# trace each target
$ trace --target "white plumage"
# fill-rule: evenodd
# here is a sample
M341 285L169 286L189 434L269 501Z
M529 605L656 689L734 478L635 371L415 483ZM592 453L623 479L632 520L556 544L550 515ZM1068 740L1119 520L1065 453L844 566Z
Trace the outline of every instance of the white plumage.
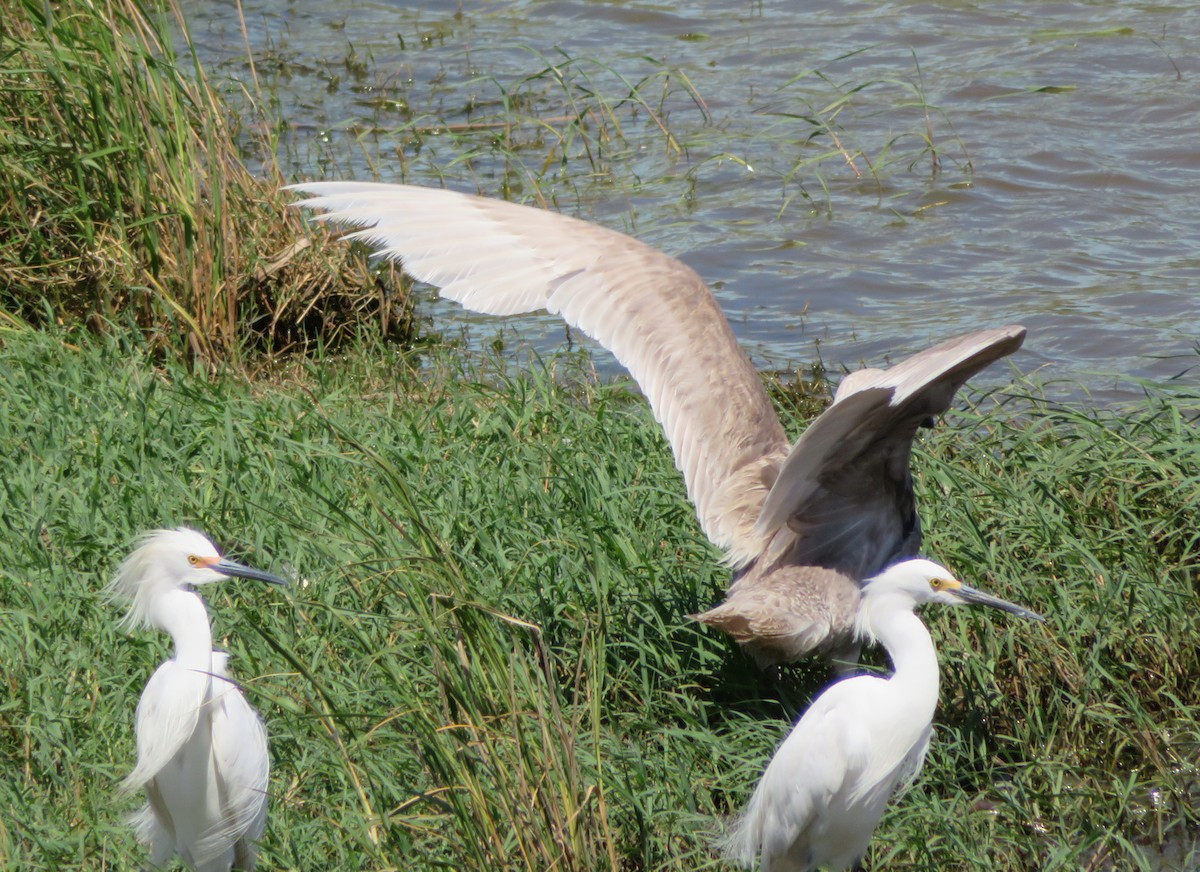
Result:
M747 867L758 865L762 872L807 872L816 868L845 869L861 860L888 801L898 785L916 776L921 768L930 739L939 686L937 655L928 632L912 609L923 602L987 604L1037 621L1042 619L1030 611L963 585L945 568L929 560L915 559L898 563L865 584L857 624L859 636L883 644L895 668L890 678L862 674L834 684L817 697L775 753L725 846L730 858Z
M266 828L269 759L265 727L227 671L228 654L213 650L210 622L202 599L190 588L234 576L287 584L276 576L221 558L212 542L196 531L181 528L151 532L121 566L110 590L130 603L127 623L152 626L170 633L175 646L174 657L159 666L144 689L136 713L138 763L122 785L124 790L144 789L148 803L132 820L139 838L150 847L152 865L161 866L177 853L186 865L200 872L227 872L232 869L254 869L257 843Z

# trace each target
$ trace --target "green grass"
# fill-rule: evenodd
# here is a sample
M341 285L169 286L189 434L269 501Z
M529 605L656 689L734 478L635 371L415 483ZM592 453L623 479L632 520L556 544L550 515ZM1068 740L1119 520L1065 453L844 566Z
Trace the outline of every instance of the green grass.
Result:
M252 108L235 120L186 46L178 53L171 40L172 26L186 30L180 11L170 3L0 0L0 327L80 323L94 330L137 328L159 347L212 362L236 355L248 342L269 350L302 350L314 344L330 345L362 323L377 324L383 332L407 339L409 326L404 296L371 278L359 259L307 244L302 219L288 210L274 163L260 161L262 176L254 177L245 167L240 143L270 156L274 145L261 137L241 137L241 123L255 120Z
M833 191L839 177L871 183L863 187L874 190L882 203L913 193L901 179L924 172L930 184L949 170L951 184L960 184L974 173L966 145L943 110L928 99L918 58L914 51L912 74L873 79L836 80L818 69L809 69L789 79L778 91L784 106L766 114L780 117L776 135L799 139L804 145L790 168L780 176L786 187L814 208L832 215L835 198ZM831 60L831 65L859 56L870 57L870 49L860 49Z
M665 444L643 403L620 385L596 384L582 355L524 365L435 354L419 360L372 343L251 382L233 372L206 377L158 359L142 345L28 332L9 336L0 350L0 443L9 462L3 481L5 535L0 540L0 655L6 665L0 705L0 748L9 772L1 782L0 864L12 868L132 868L144 857L121 819L135 804L114 792L134 760L132 717L143 684L170 648L160 633L125 634L101 590L139 531L187 522L209 532L231 555L294 577L289 592L233 582L209 593L216 636L270 728L273 765L265 869L694 869L720 866L709 847L715 818L742 805L792 714L740 653L682 617L718 598L727 578L698 528ZM927 613L944 663L937 735L922 779L889 809L872 848L873 863L917 870L1151 868L1143 853L1164 839L1190 850L1196 834L1197 652L1194 519L1200 495L1200 461L1191 429L1198 399L1156 392L1124 413L1054 407L1023 389L983 400L927 438L915 461L929 552L980 585L1047 613L1045 627L966 610ZM804 701L827 677L811 665L785 681L783 696Z

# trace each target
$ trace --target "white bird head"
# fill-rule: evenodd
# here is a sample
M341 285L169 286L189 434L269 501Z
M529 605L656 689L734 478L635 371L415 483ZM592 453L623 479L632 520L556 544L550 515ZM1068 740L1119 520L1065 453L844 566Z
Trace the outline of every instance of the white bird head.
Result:
M144 535L136 550L123 561L109 589L113 595L129 601L130 608L125 620L130 627L147 624L152 601L163 593L175 589L186 589L234 577L253 579L286 586L287 581L274 575L221 557L214 544L204 534L181 526L174 530L156 530Z
M971 587L961 582L945 567L929 559L915 558L894 564L878 575L864 582L858 625L858 635L871 635L870 624L875 617L894 610L910 611L922 603L934 602L950 605L983 605L1003 610L1027 619L1044 621L1043 617L1025 608Z

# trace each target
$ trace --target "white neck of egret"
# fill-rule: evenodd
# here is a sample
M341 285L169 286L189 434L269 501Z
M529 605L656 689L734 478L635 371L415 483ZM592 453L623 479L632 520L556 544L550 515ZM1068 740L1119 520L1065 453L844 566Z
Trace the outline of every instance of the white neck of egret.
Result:
M208 672L211 668L212 652L212 633L206 608L200 597L192 591L176 588L159 594L150 605L148 617L152 624L170 635L175 645L174 660L183 666Z
M872 603L876 608L864 608L865 614L860 616L859 623L868 634L885 648L893 665L893 674L888 685L906 701L906 708L916 717L918 713L926 723L931 720L937 704L939 689L939 674L936 650L931 637L923 622L912 610L912 602L905 603L900 597L884 597L882 603Z

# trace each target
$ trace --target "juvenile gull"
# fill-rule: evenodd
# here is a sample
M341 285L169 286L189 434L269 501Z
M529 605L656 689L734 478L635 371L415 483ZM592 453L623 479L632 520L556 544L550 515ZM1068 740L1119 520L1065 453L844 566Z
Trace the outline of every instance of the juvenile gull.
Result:
M791 445L758 374L741 348L710 289L691 267L626 235L554 212L444 190L374 183L326 182L293 186L312 197L295 205L318 211L320 220L363 228L344 237L365 241L382 257L402 261L405 271L472 311L502 316L547 309L608 348L638 382L668 439L705 534L722 550L735 575L726 602L696 618L731 634L763 664L793 661L813 651L843 650L851 643L861 581L917 551L921 540L908 462L916 428L946 410L967 378L1020 347L1026 331L1018 324L970 333L939 344L886 370L866 369L846 377L831 406Z

